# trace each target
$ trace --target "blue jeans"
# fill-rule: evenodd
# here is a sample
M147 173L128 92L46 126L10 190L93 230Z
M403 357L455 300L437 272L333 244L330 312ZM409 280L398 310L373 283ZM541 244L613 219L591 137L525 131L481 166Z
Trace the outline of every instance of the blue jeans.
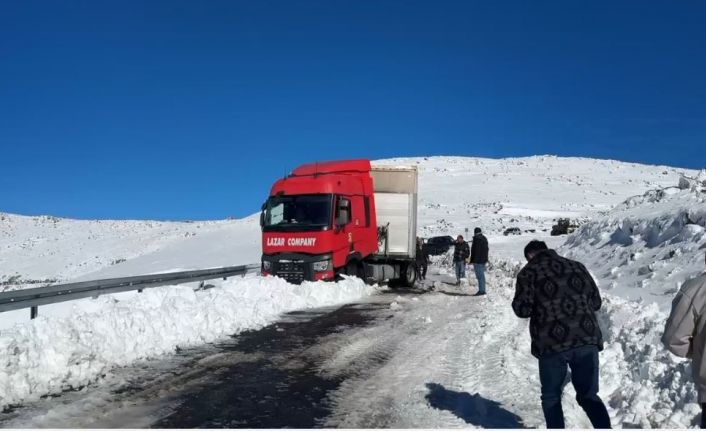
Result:
M599 385L599 371L598 348L591 345L578 347L559 353L550 353L542 355L539 359L539 370L541 386L541 400L547 428L564 428L565 424L561 401L563 386L567 373L567 365L571 370L571 380L576 392L576 400L586 413L594 428L611 428L610 419L605 406L598 395Z
M478 293L485 293L485 274L484 276L485 268L485 264L473 264L475 273L478 283L479 288L478 289Z
M459 283L461 279L465 277L465 262L463 261L457 261L453 263L455 264L455 267L456 278Z

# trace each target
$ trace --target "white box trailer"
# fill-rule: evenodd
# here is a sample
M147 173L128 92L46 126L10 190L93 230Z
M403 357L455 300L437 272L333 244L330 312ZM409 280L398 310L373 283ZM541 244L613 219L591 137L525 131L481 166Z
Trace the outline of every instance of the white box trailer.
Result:
M379 234L378 251L366 264L368 278L380 281L386 280L395 281L403 285L412 285L416 278L416 266L415 262L416 248L418 172L415 166L378 166L372 166L370 174L373 179L375 210Z
M416 249L418 176L416 167L382 166L373 166L371 170L371 176L373 180L375 207L378 227L382 227L386 233L385 237L380 240L378 254L383 256L415 258Z

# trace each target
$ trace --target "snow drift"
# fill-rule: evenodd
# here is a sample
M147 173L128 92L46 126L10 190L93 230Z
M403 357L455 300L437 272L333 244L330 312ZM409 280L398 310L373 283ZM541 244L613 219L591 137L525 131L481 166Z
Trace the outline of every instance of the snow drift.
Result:
M698 274L704 270L704 254L706 247L706 194L690 189L669 188L650 191L640 196L630 198L603 216L583 225L567 240L560 250L568 257L577 259L585 263L602 282L601 287L617 295L630 299L638 299L658 303L663 310L668 310L672 296L685 280Z
M610 295L604 295L604 304L599 314L605 338L605 349L601 354L601 394L615 416L612 422L626 428L685 428L693 426L701 410L698 402L697 393L691 377L691 368L688 361L678 358L667 351L660 342L668 315L660 310L656 304L643 305Z

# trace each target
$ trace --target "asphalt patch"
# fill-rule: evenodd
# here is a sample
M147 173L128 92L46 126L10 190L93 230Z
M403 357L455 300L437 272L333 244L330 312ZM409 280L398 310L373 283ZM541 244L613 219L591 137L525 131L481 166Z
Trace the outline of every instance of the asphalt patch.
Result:
M335 333L345 336L346 329L367 326L381 315L375 311L387 309L389 304L365 304L349 304L330 313L310 312L290 313L283 321L256 331L245 332L233 337L233 342L225 343L216 346L220 356L217 369L212 368L207 379L195 385L189 385L187 392L179 394L178 406L167 415L150 426L157 428L280 428L284 427L305 428L319 427L331 411L327 401L328 393L338 388L346 377L331 378L322 376L317 365L323 359L311 353L321 337ZM229 352L235 355L249 355L257 360L228 362L226 357ZM193 366L199 366L196 360ZM194 373L203 377L203 373Z

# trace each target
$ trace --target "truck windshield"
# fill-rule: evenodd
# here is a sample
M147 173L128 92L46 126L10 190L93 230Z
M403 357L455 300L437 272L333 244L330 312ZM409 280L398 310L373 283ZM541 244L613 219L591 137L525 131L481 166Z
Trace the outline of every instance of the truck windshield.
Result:
M264 222L263 228L268 231L300 231L323 230L331 225L332 195L319 194L321 195L304 195L274 196L269 198L265 207Z

